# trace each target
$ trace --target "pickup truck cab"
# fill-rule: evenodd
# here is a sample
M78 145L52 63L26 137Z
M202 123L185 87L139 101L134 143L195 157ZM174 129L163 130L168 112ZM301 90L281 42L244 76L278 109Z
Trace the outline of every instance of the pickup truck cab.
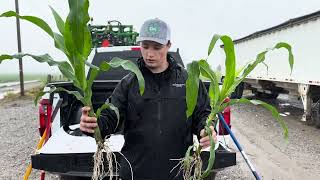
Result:
M48 137L43 147L37 151L37 154L31 156L33 168L60 175L61 179L80 179L89 178L92 176L93 162L93 154L96 150L96 144L94 138L85 135L80 131L79 126L82 104L75 97L64 92L45 94L40 101L39 106L40 127L38 128L41 136L47 128ZM92 89L93 93L92 100L94 109L96 109L106 101L112 93L117 84L128 72L120 68L104 72L98 75L93 84ZM114 57L118 57L135 62L141 55L139 46L115 46L117 47L94 48L90 56L92 60L91 64L98 65L103 61L110 60ZM226 149L221 146L216 152L216 157L215 168L220 168L235 165L236 161L235 153ZM119 153L124 143L124 137L120 134L111 135L108 143L112 151ZM49 89L52 87L62 87L68 90L76 90L71 82L48 83L45 88ZM180 65L184 66L178 50L174 52L169 52ZM230 116L230 110L225 112L225 117ZM209 152L203 155L208 156ZM86 72L89 73L89 67Z

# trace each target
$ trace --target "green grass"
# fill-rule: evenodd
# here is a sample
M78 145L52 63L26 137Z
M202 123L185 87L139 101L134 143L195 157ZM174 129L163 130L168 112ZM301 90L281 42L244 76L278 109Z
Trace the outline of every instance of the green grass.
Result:
M12 82L19 81L19 74L0 74L0 83ZM24 81L36 80L45 81L47 79L47 75L45 74L24 74Z

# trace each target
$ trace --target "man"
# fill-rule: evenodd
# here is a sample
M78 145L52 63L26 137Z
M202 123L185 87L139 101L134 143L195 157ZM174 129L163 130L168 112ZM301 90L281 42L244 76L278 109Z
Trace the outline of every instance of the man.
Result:
M137 79L133 73L128 75L122 79L115 89L111 97L111 102L119 109L120 115L120 121L124 126L124 134L125 142L121 151L131 164L133 171L133 180L154 180L183 179L181 173L177 176L179 167L170 173L171 170L177 165L178 161L171 160L176 159L183 158L189 146L193 144L193 134L203 137L200 140L200 145L204 148L210 145L209 137L205 135L203 128L204 128L205 121L210 112L209 99L204 85L200 82L198 101L193 114L188 120L186 116L186 92L185 83L187 79L187 71L177 63L168 53L169 48L171 47L169 26L163 21L159 19L152 19L147 21L142 25L138 39L140 43L142 57L137 62L145 80L145 91L142 97L139 93L139 88ZM115 132L119 124L114 112L106 110L102 114L98 122L103 137L111 134ZM97 118L88 116L89 107L85 107L83 110L80 124L80 128L83 132L92 133L97 125ZM132 175L128 164L125 160L121 160L120 177L125 180L130 180ZM216 137L214 130L213 137Z

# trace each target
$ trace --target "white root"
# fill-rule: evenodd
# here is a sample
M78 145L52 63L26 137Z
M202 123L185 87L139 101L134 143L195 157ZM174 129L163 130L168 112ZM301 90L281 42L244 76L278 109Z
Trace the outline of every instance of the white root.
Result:
M107 175L109 176L109 180L112 180L115 176L117 180L118 168L118 163L116 160L116 156L110 149L106 144L99 142L98 141L97 147L98 145L97 150L94 154L94 164L92 180L101 180ZM105 171L104 165L103 163L105 159L104 158L104 154L106 154L106 160L108 163L108 168L106 172ZM115 168L114 166L115 164Z
M194 155L192 156L186 157L182 159L180 159L178 163L170 172L171 172L175 171L173 170L180 166L179 171L178 169L177 177L182 171L184 180L201 180L202 166L202 160L200 156L196 156Z

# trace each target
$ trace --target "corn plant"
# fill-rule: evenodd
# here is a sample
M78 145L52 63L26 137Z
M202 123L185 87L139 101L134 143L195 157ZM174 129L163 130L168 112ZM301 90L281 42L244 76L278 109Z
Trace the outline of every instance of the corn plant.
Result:
M288 129L285 123L281 118L276 108L260 100L250 100L245 98L237 99L233 99L228 102L223 101L234 92L236 88L259 63L264 63L266 53L273 50L283 48L287 49L289 56L289 63L291 71L292 72L294 62L294 58L289 44L282 42L276 44L273 48L265 50L257 55L255 60L236 71L236 59L233 42L231 38L227 36L214 35L210 43L208 50L208 57L205 59L201 59L197 61L194 61L187 65L188 77L186 84L187 113L187 117L191 116L196 105L197 100L200 77L203 77L210 81L209 93L211 112L206 121L205 130L206 134L209 135L210 141L210 154L208 162L208 165L203 172L202 162L200 156L201 150L201 146L195 147L196 151L192 155L191 151L195 146L190 146L186 154L184 159L180 162L183 173L185 179L200 180L206 178L212 170L215 157L215 143L212 137L210 126L218 122L217 114L223 111L228 106L240 103L251 103L255 105L260 105L272 112L272 115L278 122L283 130L284 138L287 139L288 135ZM223 43L223 48L226 56L225 63L225 76L221 90L219 87L219 72L213 71L207 61L216 43L220 39Z
M61 72L68 80L72 81L74 86L79 90L77 91L69 91L63 88L56 88L46 92L41 92L36 98L35 103L45 93L50 93L63 91L75 96L85 106L91 107L91 111L89 112L89 116L94 116L99 117L102 110L109 108L115 112L119 119L119 113L116 107L109 103L103 104L95 113L92 107L92 103L91 99L92 95L92 85L94 80L101 71L107 71L112 68L122 67L135 73L139 83L140 94L142 95L144 91L144 80L142 75L137 66L131 61L118 58L114 58L109 62L105 61L98 67L90 64L87 60L92 48L92 44L91 35L87 25L90 18L88 12L89 4L89 0L69 0L69 12L65 21L60 16L54 9L50 7L56 23L59 32L54 32L48 24L41 18L33 16L22 16L12 11L8 11L0 15L0 17L17 17L23 20L29 21L43 30L52 38L56 48L64 53L67 61L55 61L49 54L38 55L34 55L26 53L20 53L12 55L4 54L0 56L0 63L5 60L19 59L25 56L28 56L41 63L46 63L50 66L57 66ZM97 144L97 150L94 155L94 168L93 179L100 179L104 176L103 157L103 152L106 151L108 161L109 165L107 173L112 179L112 174L114 171L112 163L114 156L105 143L105 141L101 136L99 128L98 126L93 133ZM86 79L85 68L86 65L92 69L88 80Z

